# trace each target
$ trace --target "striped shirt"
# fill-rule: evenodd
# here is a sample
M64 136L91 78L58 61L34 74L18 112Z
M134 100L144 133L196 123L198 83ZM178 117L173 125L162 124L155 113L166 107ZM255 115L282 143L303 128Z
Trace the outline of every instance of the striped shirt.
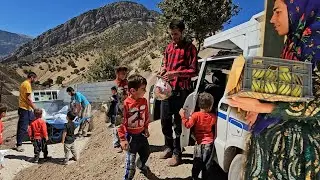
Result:
M164 58L162 63L162 67L168 72L172 71L170 72L178 71L182 73L178 76L174 77L174 79L170 81L170 85L175 89L183 90L186 89L190 89L191 87L191 78L197 75L198 64L197 59L197 51L194 45L190 42L188 42L184 40L179 45L173 42L169 43L164 53Z

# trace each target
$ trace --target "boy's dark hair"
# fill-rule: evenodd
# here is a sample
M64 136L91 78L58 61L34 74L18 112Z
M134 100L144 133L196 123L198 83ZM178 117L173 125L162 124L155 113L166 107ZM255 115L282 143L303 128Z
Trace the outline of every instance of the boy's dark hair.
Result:
M42 116L42 112L43 114L42 109L35 109L34 112L35 117L37 118L41 118Z
M198 105L200 109L210 109L208 108L212 107L213 103L214 103L214 99L212 95L208 93L204 92L204 93L199 94L198 99Z
M68 111L67 116L69 119L69 120L73 121L74 120L76 116L72 111Z
M68 87L66 90L66 92L74 92L74 89L72 87Z
M37 77L36 73L32 72L29 72L27 76L27 78L30 78L28 79L32 78L36 78Z
M120 67L116 67L115 72L116 70L116 73L123 71L126 71L127 73L128 69L128 68L124 66L118 66Z
M1 103L0 104L0 114L4 112L7 112L7 108L8 109L6 105Z
M117 87L115 86L114 86L110 88L112 89L110 90L114 90L117 91Z
M147 80L145 78L138 74L134 74L134 75L129 76L128 81L128 89L131 89L132 88L136 90L142 86L143 85L147 85Z
M169 25L169 29L173 30L174 29L179 29L180 31L181 32L185 30L185 25L183 21L182 20L174 19L173 19Z

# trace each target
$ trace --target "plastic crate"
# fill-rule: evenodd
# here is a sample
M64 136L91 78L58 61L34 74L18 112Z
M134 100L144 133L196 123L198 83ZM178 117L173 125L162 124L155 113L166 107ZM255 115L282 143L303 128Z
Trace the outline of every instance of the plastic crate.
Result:
M309 101L313 99L312 85L312 64L308 62L304 62L281 59L277 58L261 57L247 57L246 59L244 68L236 89L227 95L232 96L249 97L269 101L298 102L302 102Z

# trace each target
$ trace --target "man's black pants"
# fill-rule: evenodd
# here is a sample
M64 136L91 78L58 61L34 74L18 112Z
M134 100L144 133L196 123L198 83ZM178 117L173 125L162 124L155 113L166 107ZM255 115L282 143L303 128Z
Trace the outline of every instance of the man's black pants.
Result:
M181 91L173 91L173 93L171 97L170 97L166 100L161 101L161 119L162 131L164 135L165 139L165 144L166 148L168 148L172 151L174 155L181 156L181 151L180 138L182 131L181 122L181 118L179 114L180 109L182 108L186 99L189 94L189 91L185 90ZM176 137L177 138L173 139L173 132L172 127L174 127L174 129Z

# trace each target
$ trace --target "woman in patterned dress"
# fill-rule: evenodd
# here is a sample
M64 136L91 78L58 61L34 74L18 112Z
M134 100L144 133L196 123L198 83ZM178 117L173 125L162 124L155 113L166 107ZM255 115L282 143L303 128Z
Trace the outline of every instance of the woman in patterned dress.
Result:
M234 98L229 100L229 104L234 107L238 107L248 112L246 119L253 125L252 130L252 134L249 140L244 172L244 179L253 180L267 179L286 180L299 180L306 179L319 180L320 178L320 108L320 5L320 0L275 0L274 13L271 21L279 35L287 35L286 44L281 57L285 59L304 61L311 62L313 69L313 93L315 97L313 101L305 103L287 103L283 102L271 103L263 103L255 99L247 98Z

